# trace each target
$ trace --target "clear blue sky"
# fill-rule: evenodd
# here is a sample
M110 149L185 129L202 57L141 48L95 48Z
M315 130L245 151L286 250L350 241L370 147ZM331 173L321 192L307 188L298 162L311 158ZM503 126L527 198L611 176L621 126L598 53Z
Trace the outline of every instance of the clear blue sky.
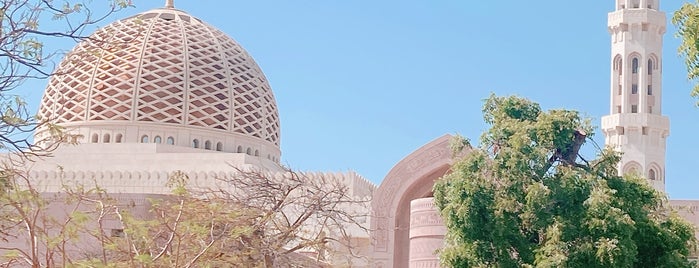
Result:
M175 7L196 16L230 35L252 54L267 76L275 93L282 122L282 161L294 169L316 171L356 171L377 184L399 160L428 142L446 133L460 133L475 141L486 127L481 116L481 101L491 93L520 95L541 103L544 108L563 108L580 110L599 125L600 117L609 112L610 38L606 28L607 13L614 8L614 1L493 1L433 0L331 1L326 0L212 1L175 0ZM667 190L672 198L699 199L698 159L694 151L699 147L697 116L699 112L689 94L691 84L686 80L684 67L676 52L677 43L674 27L668 22L663 63L663 113L671 118L671 131L667 151ZM136 7L116 15L111 20L163 6L164 0L134 0ZM37 106L45 81L37 86L31 82L21 90ZM679 7L681 1L661 0L661 8L669 14ZM594 139L602 145L605 139L599 132Z

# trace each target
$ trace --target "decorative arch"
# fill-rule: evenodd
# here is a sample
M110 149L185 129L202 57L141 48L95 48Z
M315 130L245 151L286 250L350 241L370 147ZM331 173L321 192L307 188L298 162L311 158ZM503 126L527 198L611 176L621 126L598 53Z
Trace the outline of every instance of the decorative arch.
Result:
M652 66L653 70L658 70L659 68L660 61L658 56L656 54L652 53L648 55L648 62L652 62Z
M450 135L444 135L418 149L406 157L394 166L374 193L372 201L372 215L371 226L376 265L386 267L408 267L409 249L410 201L431 195L434 182L442 176L447 173L452 163L451 150L449 149Z
M640 66L641 61L642 63L643 58L641 54L637 52L632 52L627 55L627 61L629 65L628 65L631 69L633 66L633 60L634 58L638 60L639 64L639 68Z
M613 62L613 70L616 71L617 74L621 75L623 71L623 60L621 55L619 54L618 54L614 57Z
M148 135L143 135L141 138L141 143L147 143L149 142L149 138Z
M96 133L95 132L92 136L91 141L91 143L98 143L99 141L99 135Z
M623 166L622 171L624 175L628 174L632 174L634 173L638 175L644 175L641 173L643 169L641 165L637 162L633 161L627 163Z
M110 143L110 134L104 134L103 137L103 143Z
M657 163L653 162L648 166L648 171L647 177L649 180L656 181L664 181L664 172L661 167ZM655 176L650 176L653 175Z
M223 149L223 144L221 142L217 142L216 147L216 151L222 151Z

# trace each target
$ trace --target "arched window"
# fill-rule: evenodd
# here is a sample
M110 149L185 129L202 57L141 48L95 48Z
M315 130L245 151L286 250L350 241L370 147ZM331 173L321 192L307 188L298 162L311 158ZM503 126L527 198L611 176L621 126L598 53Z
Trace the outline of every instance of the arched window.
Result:
M222 151L223 149L223 144L220 142L219 141L216 145L216 151Z
M247 153L245 154L252 155L252 149L251 148L247 148L246 152Z
M116 137L115 141L116 143L120 143L122 142L122 138L123 138L122 134L117 134Z
M253 155L258 156L259 156L259 150L255 150L255 154Z
M198 148L200 147L199 142L199 140L198 139L194 139L192 142L192 147L194 148Z
M639 66L639 62L638 58L633 58L632 63L632 72L633 74L637 74L638 72Z
M104 134L103 137L103 143L109 143L110 141L110 134Z
M237 149L237 153L243 153L243 147L242 146L238 146Z
M143 135L141 138L141 143L148 143L149 141L149 137L147 135Z
M205 140L205 149L210 150L211 150L212 147L210 146L212 146L211 141L207 140L206 142Z
M98 143L99 139L99 135L95 133L95 134L92 135L92 137L91 142L94 143Z
M174 145L174 138L172 137L168 137L166 143L170 145Z
M154 139L154 143L157 143L158 144L162 143L162 138L160 136L156 136Z
M649 172L648 178L651 180L656 180L656 173L654 169L650 169Z
M617 55L614 57L613 64L613 69L620 75L623 68L622 67L622 59L621 55Z
M650 58L648 61L648 68L647 73L648 75L652 75L653 66L653 62Z

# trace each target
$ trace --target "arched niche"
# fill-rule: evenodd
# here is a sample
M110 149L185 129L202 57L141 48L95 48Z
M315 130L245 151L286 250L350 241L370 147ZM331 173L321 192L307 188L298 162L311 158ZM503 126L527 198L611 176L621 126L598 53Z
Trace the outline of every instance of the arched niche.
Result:
M451 135L444 135L418 149L403 159L391 169L375 192L372 201L372 219L371 226L374 249L374 267L408 267L409 251L410 204L412 200L431 196L434 182L445 174L452 165L452 154L449 148L449 143L452 137Z

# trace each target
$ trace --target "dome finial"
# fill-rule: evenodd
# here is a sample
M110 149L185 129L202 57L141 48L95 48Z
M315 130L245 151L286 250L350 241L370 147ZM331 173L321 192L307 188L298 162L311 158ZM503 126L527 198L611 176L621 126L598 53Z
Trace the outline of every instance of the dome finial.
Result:
M166 0L165 8L174 8L174 0Z

